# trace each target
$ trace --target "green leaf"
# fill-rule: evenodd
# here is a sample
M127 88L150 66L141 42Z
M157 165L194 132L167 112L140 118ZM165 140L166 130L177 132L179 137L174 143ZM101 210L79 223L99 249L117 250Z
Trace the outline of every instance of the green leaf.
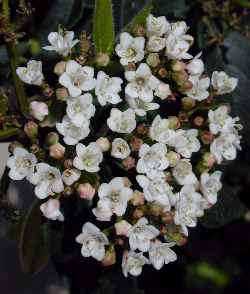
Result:
M124 28L124 31L130 31L137 25L144 25L146 24L146 20L148 16L151 12L153 8L151 1L149 2L151 3L146 4L134 17L130 23Z
M247 209L242 202L238 199L238 190L228 185L224 184L222 191L218 198L218 202L211 208L205 211L205 215L200 221L203 226L207 228L212 229L218 228L226 225L238 220L243 217Z
M85 0L75 0L75 2L72 8L71 14L67 23L67 28L71 28L75 26L81 19L82 18L85 6Z
M0 141L3 140L7 140L14 136L16 136L20 133L20 129L16 128L8 128L10 129L0 130Z
M112 3L111 0L96 0L95 5L93 24L93 37L96 50L96 52L107 53L111 53L113 49L115 41L115 35L113 19Z
M49 253L45 233L42 227L42 218L41 213L39 207L39 201L35 200L26 216L21 228L21 232L19 244L19 255L22 268L25 273L29 274L33 274L37 273L43 269L47 264L49 260Z

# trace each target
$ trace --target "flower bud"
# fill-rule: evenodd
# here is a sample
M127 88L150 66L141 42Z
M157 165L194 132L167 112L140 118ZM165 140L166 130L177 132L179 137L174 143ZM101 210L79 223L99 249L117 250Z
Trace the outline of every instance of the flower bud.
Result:
M92 200L95 194L95 190L92 186L92 185L88 183L83 183L85 184L80 184L77 189L77 191L81 199Z
M50 146L58 143L59 141L59 135L55 132L51 132L47 134L46 139L46 145Z
M34 154L36 154L41 150L39 145L35 144L32 144L30 150L31 148L31 152Z
M101 67L105 67L109 64L110 60L110 58L108 54L106 53L98 53L96 57L96 61L97 65Z
M38 133L38 125L33 121L28 121L24 126L24 131L28 138L33 139L37 137Z
M126 71L135 71L136 69L136 64L131 62L130 61L126 67L125 66Z
M74 191L72 187L70 186L66 186L63 192L64 196L67 197L71 196L72 195Z
M42 121L48 114L49 113L47 104L43 102L34 101L30 103L30 112L32 116L36 119L40 121Z
M136 130L138 134L146 136L147 135L149 131L149 127L145 126L147 125L143 123L141 124L139 124L136 129Z
M54 92L54 90L48 85L46 85L43 89L43 95L49 98L51 98L53 96Z
M115 226L116 234L122 236L127 236L129 229L132 227L126 220L122 220L118 222L113 226Z
M59 143L54 144L49 147L50 156L55 159L62 159L64 157L65 151L65 147Z
M174 220L174 216L172 212L165 212L161 215L161 219L164 224L172 224Z
M132 157L130 156L128 157L122 161L122 166L123 166L125 170L129 170L135 167L135 159Z
M152 215L157 217L161 215L163 211L163 209L160 205L156 203L151 203L153 204L150 204L148 208L149 208L149 213Z
M180 122L188 122L188 115L184 112L180 112L178 117Z
M172 78L176 83L179 86L183 88L184 88L185 82L188 82L188 78L189 78L188 74L184 71L180 71L176 72L173 72L172 74Z
M56 96L57 100L62 101L66 101L69 96L69 93L67 89L63 87L59 88L56 90Z
M160 64L160 60L159 55L158 53L150 53L147 58L146 60L147 64L151 67L156 67Z
M131 201L132 205L137 206L139 206L144 205L145 201L144 194L141 192L137 190L135 190L132 197L130 201Z
M63 74L65 72L66 68L66 62L64 61L60 61L62 62L58 62L55 66L54 69L54 73L59 76Z
M135 219L139 219L143 217L144 215L144 211L142 209L136 208L133 213L133 216Z
M146 31L145 30L144 26L139 24L136 24L133 29L132 31L135 36L137 37L141 37L145 36Z
M130 142L130 144L132 151L139 151L140 148L143 143L143 140L135 136L133 136Z
M184 111L186 111L190 110L194 108L196 104L195 100L189 97L184 97L182 100L182 107Z
M104 137L100 137L96 142L103 152L105 152L109 150L111 146L111 144L109 140L107 139L109 138Z
M210 169L213 167L216 162L216 158L215 157L212 153L208 152L205 152L202 158L202 162L204 167L206 167Z
M67 169L71 169L73 166L73 160L71 159L66 159L64 162L64 167Z
M187 65L183 62L178 60L175 60L171 62L171 69L176 72L181 72L185 70L186 66Z
M168 118L169 124L169 128L172 129L176 130L176 129L180 128L181 124L180 123L180 119L179 121L178 117L172 116Z
M169 151L166 155L167 160L168 159L170 167L174 167L176 166L178 162L181 158L180 154L177 154L179 153L173 151Z
M111 266L116 263L116 252L113 246L111 247L113 248L109 248L105 253L104 259L102 261L103 266L108 267L106 266Z
M128 177L123 177L122 179L125 187L131 187L132 185L132 184Z
M204 131L202 132L200 137L203 144L208 145L212 143L214 139L215 136L209 131Z
M155 93L156 96L163 100L167 98L170 94L171 96L171 91L169 85L165 83L160 83L160 84L156 90Z
M193 123L196 127L201 127L202 126L204 122L204 118L202 116L198 116L194 118Z
M159 76L162 78L166 78L168 73L166 69L164 68L160 68L158 72Z

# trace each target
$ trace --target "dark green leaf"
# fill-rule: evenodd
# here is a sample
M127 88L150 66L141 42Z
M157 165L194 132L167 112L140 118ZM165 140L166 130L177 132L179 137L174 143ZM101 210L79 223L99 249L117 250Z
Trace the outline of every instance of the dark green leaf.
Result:
M35 200L33 204L26 216L21 229L21 233L19 245L19 253L21 265L25 273L30 274L34 274L40 271L47 265L49 258L49 254L48 249L47 242L44 230L42 228L42 218L41 213L39 207L39 201Z
M216 70L221 71L219 70L224 70L224 63L222 51L220 47L219 46L215 46L214 48L209 51L205 58L206 66L206 70L210 76L211 74L212 76L212 72Z
M71 28L77 24L81 19L83 15L85 4L85 0L75 0L75 2L72 8L71 14L67 23L67 28Z
M8 61L8 56L6 48L4 45L1 45L0 48L0 63L3 64L7 63Z
M9 128L11 129L1 130L0 131L0 141L3 140L7 140L14 136L18 135L20 133L20 129L16 128Z
M109 53L111 53L113 49L115 41L115 35L113 19L112 3L111 0L96 0L95 5L94 17L93 22L93 37L96 50L96 52Z

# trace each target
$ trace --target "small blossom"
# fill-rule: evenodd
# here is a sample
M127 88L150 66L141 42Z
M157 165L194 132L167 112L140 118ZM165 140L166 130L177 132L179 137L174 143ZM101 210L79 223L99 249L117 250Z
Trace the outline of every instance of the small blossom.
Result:
M115 222L115 226L116 234L120 236L127 236L128 234L129 229L132 227L127 221L123 220L121 221L120 221L116 223Z
M122 270L125 277L128 277L128 274L131 274L133 276L138 276L141 274L143 265L148 264L150 263L148 259L144 256L143 257L143 253L136 253L132 251L128 252L124 252L122 263Z
M187 91L186 90L186 95L191 98L195 100L200 101L207 99L209 95L208 89L210 84L210 80L208 77L202 78L197 77L199 76L191 76L190 75L189 80L193 85L191 89Z
M159 97L162 100L166 99L167 97L171 95L171 91L169 85L164 83L160 83L158 86L158 87L155 92L155 96Z
M112 156L119 159L123 159L127 158L130 154L131 151L129 146L127 142L124 139L120 138L116 138L112 143L112 147L111 154Z
M149 259L151 263L155 269L160 270L164 265L177 260L177 256L176 253L169 247L173 247L175 244L174 242L168 243L163 243L159 241L157 242L152 242L152 244L149 253Z
M151 37L150 37L148 42L147 45L147 50L150 52L158 52L164 49L166 45L166 41L165 38L162 38L157 36L153 36Z
M114 109L111 109L110 117L107 119L107 123L109 127L113 132L122 133L131 133L136 127L135 112L131 109L127 109L127 110L123 112L116 108L112 108Z
M60 33L56 32L51 32L48 36L48 40L51 45L43 47L43 49L50 51L55 51L62 55L62 56L66 56L70 54L71 53L71 49L80 41L78 40L73 40L74 38L74 32L72 31L67 31L65 32Z
M95 112L95 107L92 102L93 100L92 95L88 93L85 94L78 97L68 99L67 102L67 107L66 111L68 116L71 120L73 124L74 124L78 127L82 126L84 123L88 122L89 119L94 116Z
M18 76L23 82L27 84L40 86L43 82L44 78L44 76L42 72L42 65L41 61L31 60L27 63L27 67L18 67L16 71L16 72Z
M140 159L138 161L136 169L138 173L143 173L150 177L154 177L154 176L157 172L165 170L169 165L169 163L166 157L167 149L166 145L165 145L161 143L156 143L150 147L149 145L145 144L142 145L140 149L139 154Z
M96 142L93 142L86 146L82 144L81 143L77 144L76 149L77 156L75 158L73 162L73 165L80 170L84 170L88 172L98 172L100 169L99 164L102 162L103 158L103 154L99 146Z
M60 76L59 81L60 84L65 87L69 90L70 96L75 97L82 95L82 91L89 91L95 88L96 84L96 80L94 78L94 70L92 67L88 66L82 66L74 60L71 60L67 62L65 72Z
M78 181L81 175L81 172L79 170L72 168L74 169L68 169L64 170L63 174L62 175L62 179L64 183L68 186L74 185L73 184L77 181Z
M135 62L135 63L140 61L144 58L144 54L145 38L143 37L139 37L133 38L129 33L125 32L120 35L120 42L116 47L115 49L116 53L120 58L120 63L125 66L129 64L127 63Z
M113 213L118 216L122 216L126 211L128 202L131 198L133 194L132 190L124 185L124 180L120 177L116 177L111 180L109 184L105 183L101 184L98 191L98 195L100 200L98 202L98 207L95 209L93 209L93 212L98 219L106 220L110 220ZM102 214L103 210L105 212L103 216Z
M121 91L121 85L123 82L121 78L115 77L110 77L105 73L103 71L99 71L97 77L97 81L95 89L95 93L99 102L101 106L105 106L107 103L116 104L117 104L122 101L118 93Z
M65 151L65 147L59 143L55 144L54 144L49 147L50 157L57 159L62 159L64 157Z
M80 184L78 187L77 191L81 199L83 199L92 200L95 194L95 190L92 186L92 185L88 183L83 183L85 184Z
M146 25L147 33L148 37L152 36L156 36L160 37L166 33L170 30L170 25L167 20L165 16L155 17L151 14L147 17Z
M136 115L141 116L145 116L148 111L150 111L158 109L160 106L159 104L150 102L145 102L139 98L132 98L128 96L125 97L125 98L130 107L131 108L135 111Z
M38 163L36 166L36 171L32 176L30 179L30 182L35 185L36 185L35 189L35 193L38 198L42 199L46 198L54 193L60 193L63 191L64 187L60 171L56 168L49 165L45 163Z
M217 195L220 190L221 190L222 186L221 179L222 173L219 171L215 171L215 172L209 175L207 172L201 174L200 184L200 188L203 195L208 202L213 205L217 202Z
M177 181L180 185L191 185L196 184L198 180L197 179L192 170L192 166L190 162L189 161L185 159L180 159L177 164L173 169L173 175Z
M160 63L160 58L158 53L149 53L147 57L146 61L149 66L155 68L153 67L157 67Z
M7 160L7 165L10 169L9 173L9 177L13 180L21 180L25 178L29 179L32 174L33 174L34 168L37 162L36 156L35 155L20 147L16 147L13 152L13 156L9 157L8 162Z
M162 206L164 209L164 211L170 211L172 199L174 198L173 189L166 181L165 179L165 175L162 173L158 173L155 177L151 179L146 177L147 176L139 175L135 178L141 187L142 187L145 198L148 202L155 202Z
M221 95L225 94L230 93L233 91L234 91L238 84L238 79L236 78L230 77L223 71L217 72L219 71L214 71L212 75L212 85L215 90L217 95Z
M125 72L125 76L128 82L129 82L125 89L125 93L131 98L135 99L138 98L145 102L150 102L153 100L154 94L153 96L153 91L157 88L160 83L160 82L157 78L153 76L151 70L147 64L145 63L141 63L137 69L136 71L127 71Z
M60 203L58 199L50 199L44 203L40 206L40 209L45 217L49 219L54 220L64 221L64 217L60 210Z
M204 71L205 65L204 67L204 62L200 59L201 53L200 53L190 61L186 67L187 70L190 75L195 76L201 76L201 75Z
M143 218L139 219L137 223L131 228L130 229L128 233L130 247L133 251L137 249L138 249L143 252L145 252L149 251L150 247L150 241L155 238L159 235L159 230L157 229L153 226L148 224L148 220L147 219L143 217Z
M211 143L210 149L211 153L215 156L218 163L220 164L223 160L224 159L229 160L233 160L236 158L237 154L237 149L241 151L240 143L240 139L241 137L236 133L228 133L230 134L224 133L226 134L222 134Z
M68 116L64 116L63 121L60 123L58 123L57 122L56 127L60 134L62 134L64 137L64 142L68 145L75 145L80 141L84 139L88 136L90 131L89 126L89 121L85 121L81 126L77 126L74 124L72 122Z
M77 242L83 245L82 246L81 252L83 257L92 257L99 261L103 260L103 259L105 255L105 245L106 245L110 244L105 234L101 232L99 228L96 227L96 226L89 222L88 222L86 223L85 223L82 229L82 233L76 237L76 242Z
M43 121L45 117L49 114L49 112L47 104L43 102L34 101L30 103L30 114L36 119L40 121Z

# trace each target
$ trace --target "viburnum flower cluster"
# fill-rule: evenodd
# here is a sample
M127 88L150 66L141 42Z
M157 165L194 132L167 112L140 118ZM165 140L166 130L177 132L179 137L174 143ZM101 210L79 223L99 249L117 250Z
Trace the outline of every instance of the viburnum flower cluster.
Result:
M81 244L82 257L92 257L107 266L115 263L118 252L123 251L122 268L124 275L138 276L145 264L150 264L157 270L178 259L172 247L185 245L189 228L196 227L198 218L204 216L204 211L215 204L222 185L221 180L222 173L217 166L227 160L234 160L240 147L239 119L230 117L230 106L221 102L220 96L232 92L238 84L237 79L229 77L225 72L213 72L211 79L206 75L201 53L193 57L189 52L194 40L188 33L188 25L182 21L171 23L164 16L158 17L149 14L145 26L137 26L131 31L122 33L111 60L119 62L120 71L113 74L112 63L97 64L87 58L81 60L75 46L83 46L81 40L76 40L73 31L53 32L48 35L49 45L43 49L57 52L63 59L54 66L55 85L48 85L41 61L31 60L26 67L19 67L16 71L19 79L41 92L40 99L30 100L30 116L24 127L24 132L31 142L12 144L12 154L8 161L9 175L12 180L26 179L35 186L34 193L41 201L41 213L50 220L64 221L67 217L62 204L69 197L76 197L88 203L94 222L85 222L75 241ZM58 108L62 109L58 117L54 115Z

